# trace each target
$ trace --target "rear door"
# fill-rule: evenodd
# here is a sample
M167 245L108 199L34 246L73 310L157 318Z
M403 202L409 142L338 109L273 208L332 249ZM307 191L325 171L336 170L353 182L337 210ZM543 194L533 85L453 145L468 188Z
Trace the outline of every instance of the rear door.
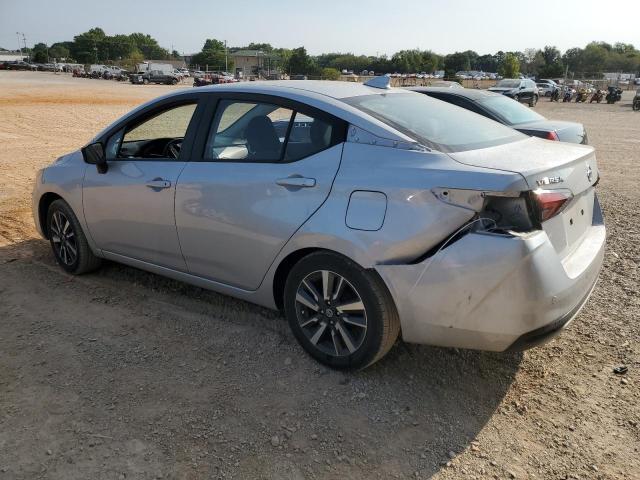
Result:
M257 289L273 260L292 235L321 205L327 197L339 167L346 130L346 124L322 112L275 97L226 94L212 101L210 122L205 122L199 135L200 155L187 165L180 177L176 192L176 221L181 247L190 273L247 290Z

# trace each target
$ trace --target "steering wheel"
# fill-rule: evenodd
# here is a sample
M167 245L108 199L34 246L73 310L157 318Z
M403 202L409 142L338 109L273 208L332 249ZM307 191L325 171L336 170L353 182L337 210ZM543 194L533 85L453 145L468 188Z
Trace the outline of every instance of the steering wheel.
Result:
M163 157L167 157L177 159L179 156L183 139L182 138L178 138L170 141L166 144L163 150L162 155Z

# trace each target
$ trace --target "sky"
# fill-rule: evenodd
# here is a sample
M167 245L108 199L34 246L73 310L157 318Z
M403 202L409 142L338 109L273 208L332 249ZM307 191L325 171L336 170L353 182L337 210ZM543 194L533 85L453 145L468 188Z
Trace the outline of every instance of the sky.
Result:
M227 40L229 46L243 46L253 42L271 43L275 47L295 48L304 45L310 54L341 52L370 55L392 54L401 49L429 49L441 54L473 49L480 54L520 50L555 45L561 50L584 46L592 40L631 43L640 48L640 0L619 0L612 3L616 9L611 16L605 3L588 0L539 1L531 0L404 0L395 2L391 0L170 0L0 0L0 48L15 49L18 45L17 32L24 32L28 47L37 42L52 43L71 39L78 34L98 25L109 35L142 32L155 37L162 47L189 54L200 51L206 37Z

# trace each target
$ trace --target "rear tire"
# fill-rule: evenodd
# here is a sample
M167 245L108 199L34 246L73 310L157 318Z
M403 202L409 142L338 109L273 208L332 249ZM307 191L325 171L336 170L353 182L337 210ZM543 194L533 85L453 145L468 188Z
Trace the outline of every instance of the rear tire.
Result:
M80 224L72 209L64 200L58 199L50 205L47 215L47 229L52 249L57 262L63 269L69 273L76 275L87 273L97 269L101 264L101 259L95 256L89 246Z
M538 95L534 95L532 98L532 99L529 104L530 107L535 107L538 101Z
M384 356L391 348L397 339L400 328L400 322L395 305L385 285L377 275L364 269L345 257L329 252L315 252L301 259L292 269L287 277L284 294L284 310L293 334L304 349L319 362L336 369L359 369L369 366Z

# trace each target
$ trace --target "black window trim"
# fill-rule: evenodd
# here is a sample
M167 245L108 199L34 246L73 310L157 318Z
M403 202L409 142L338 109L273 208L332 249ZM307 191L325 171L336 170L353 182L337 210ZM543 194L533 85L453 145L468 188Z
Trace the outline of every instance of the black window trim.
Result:
M211 92L206 94L209 98L206 104L206 109L203 114L206 120L201 122L192 150L191 161L209 163L226 163L249 164L267 163L280 164L294 163L303 160L308 156L289 161L285 160L286 148L296 114L300 113L309 117L327 122L332 125L332 137L328 147L313 154L315 155L346 141L348 126L348 122L320 109L298 101L275 95L240 92ZM279 160L255 160L219 159L208 159L204 156L209 134L214 125L217 109L223 100L253 103L265 103L289 109L292 113L280 158Z
M108 159L109 162L114 161L140 161L179 162L188 162L192 154L195 138L198 130L197 126L201 123L201 119L205 112L207 105L206 99L201 93L196 94L189 92L188 94L184 94L168 97L154 102L148 105L132 116L124 118L116 123L97 140L106 147L112 135L116 135L122 130L124 130L120 144L128 131L165 111L184 105L195 104L196 107L190 121L181 146L179 158L161 157L148 158L138 157L117 157ZM118 152L122 146L118 145Z

